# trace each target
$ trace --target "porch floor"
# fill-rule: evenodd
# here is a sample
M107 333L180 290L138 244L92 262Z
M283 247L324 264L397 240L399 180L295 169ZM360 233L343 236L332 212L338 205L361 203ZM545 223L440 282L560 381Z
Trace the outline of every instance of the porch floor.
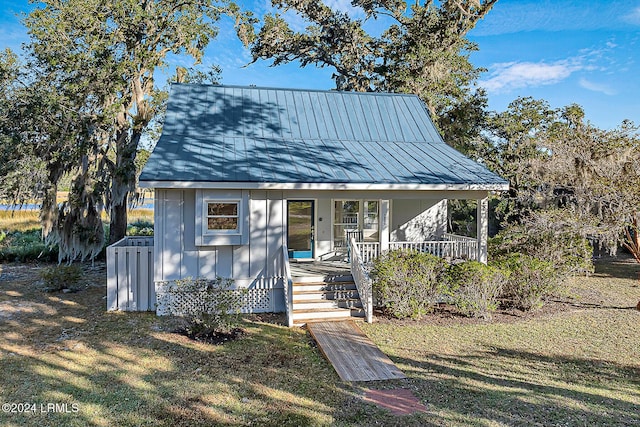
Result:
M350 275L350 264L344 261L346 256L338 256L322 261L304 261L296 262L294 259L290 260L291 277L325 276L343 276Z
M362 331L353 321L325 322L308 323L307 327L322 352L332 365L343 381L370 381L394 379L402 379L407 378L394 364Z

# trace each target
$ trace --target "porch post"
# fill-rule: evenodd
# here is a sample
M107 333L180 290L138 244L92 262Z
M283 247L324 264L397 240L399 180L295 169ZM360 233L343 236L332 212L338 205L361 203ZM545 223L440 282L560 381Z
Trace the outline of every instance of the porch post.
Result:
M477 199L477 212L476 216L477 220L477 238L478 244L477 251L477 260L482 263L487 264L487 251L488 229L488 198L486 197L482 199Z
M380 242L380 249L381 253L389 249L390 232L389 216L390 206L389 200L381 200L380 207L380 234L379 238Z

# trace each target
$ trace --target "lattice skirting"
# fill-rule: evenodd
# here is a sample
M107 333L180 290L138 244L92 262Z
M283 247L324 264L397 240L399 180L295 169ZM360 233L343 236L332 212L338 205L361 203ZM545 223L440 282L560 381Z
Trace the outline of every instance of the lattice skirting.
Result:
M168 292L161 287L157 291L157 315L182 315L189 312L193 312L196 309L204 311L211 311L211 307L207 307L205 295L203 292ZM275 311L274 293L273 289L246 289L242 291L232 290L224 291L221 297L231 299L235 306L240 305L242 313L248 313L271 312Z

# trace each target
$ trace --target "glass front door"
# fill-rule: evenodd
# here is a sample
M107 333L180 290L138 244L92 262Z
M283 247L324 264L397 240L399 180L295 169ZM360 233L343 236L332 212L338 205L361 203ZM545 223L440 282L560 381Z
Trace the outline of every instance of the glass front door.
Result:
M314 201L307 200L303 201L287 201L287 247L290 258L299 259L312 259L314 256Z

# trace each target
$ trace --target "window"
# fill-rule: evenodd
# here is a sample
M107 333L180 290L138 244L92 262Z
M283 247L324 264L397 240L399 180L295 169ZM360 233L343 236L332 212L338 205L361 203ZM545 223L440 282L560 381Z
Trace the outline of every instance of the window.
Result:
M212 232L239 232L239 202L206 201L206 217L207 231Z
M195 208L195 238L194 242L196 246L211 246L244 245L249 244L249 192L244 190L220 190L196 189Z

